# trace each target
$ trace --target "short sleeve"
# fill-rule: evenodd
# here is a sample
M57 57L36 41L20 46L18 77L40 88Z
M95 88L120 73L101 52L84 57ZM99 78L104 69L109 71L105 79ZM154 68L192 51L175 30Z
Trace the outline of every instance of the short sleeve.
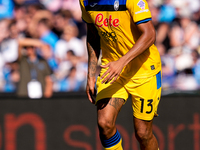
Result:
M91 19L88 12L86 10L84 5L84 1L83 0L79 0L81 8L82 14L82 18L84 22L88 23L92 23ZM86 2L87 2L87 1L86 0Z
M149 21L152 18L151 13L149 9L148 4L146 0L127 0L126 6L132 17L134 22L136 23L134 24L138 24Z

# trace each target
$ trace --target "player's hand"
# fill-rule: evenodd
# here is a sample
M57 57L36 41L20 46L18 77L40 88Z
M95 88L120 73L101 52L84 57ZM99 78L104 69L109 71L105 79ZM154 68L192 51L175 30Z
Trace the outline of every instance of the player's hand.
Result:
M96 97L96 93L95 86L96 78L94 77L88 77L87 81L86 92L87 95L89 100L92 104L95 104L95 98L93 97Z
M119 61L112 61L114 62L109 62L109 63L105 65L101 65L102 68L108 68L106 72L101 76L101 78L102 80L103 78L102 83L106 83L106 85L109 81L111 85L113 82L114 84L114 80L115 82L121 73L123 68L124 68L124 64Z

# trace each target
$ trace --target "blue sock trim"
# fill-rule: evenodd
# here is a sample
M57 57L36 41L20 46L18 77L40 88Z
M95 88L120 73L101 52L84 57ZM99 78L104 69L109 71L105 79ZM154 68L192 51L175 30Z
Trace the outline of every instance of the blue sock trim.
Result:
M118 129L117 131L111 138L106 140L101 138L101 140L103 147L108 148L113 146L120 142L121 138L121 136L119 132L118 133Z

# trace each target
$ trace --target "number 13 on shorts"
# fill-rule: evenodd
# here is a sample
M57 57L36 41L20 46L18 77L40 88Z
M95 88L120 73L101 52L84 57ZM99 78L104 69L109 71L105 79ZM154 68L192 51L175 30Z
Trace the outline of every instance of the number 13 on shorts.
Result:
M134 104L133 105L134 109L133 107L133 111L134 113L133 114L136 118L144 120L152 120L154 116L158 116L157 111L158 104L160 100L160 95L159 97L152 99L145 99L141 98Z
M133 95L132 100L133 114L136 118L144 120L152 120L154 116L158 116L157 112L157 108L160 100L161 92L161 84L159 80L160 80L160 74L156 74L158 75L153 76L150 80L141 86L135 89L137 94L135 95Z
M146 102L148 102L147 106L150 107L150 111L145 111L145 113L150 114L151 113L153 109L153 104L152 106L153 99L151 99ZM140 99L141 103L141 107L140 112L143 113L144 113L144 101L145 103L144 99Z

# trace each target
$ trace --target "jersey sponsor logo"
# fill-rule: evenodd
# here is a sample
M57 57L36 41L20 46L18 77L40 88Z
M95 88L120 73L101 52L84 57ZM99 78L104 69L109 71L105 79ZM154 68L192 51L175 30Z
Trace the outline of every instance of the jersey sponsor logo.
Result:
M119 0L115 0L114 5L114 9L116 12L119 8Z
M145 9L145 2L142 0L140 0L137 4L141 9Z
M150 10L148 9L143 9L145 10L141 10L137 12L134 13L137 14L144 12L148 12Z
M102 30L101 34L103 38L107 41L112 41L116 42L117 41L117 37L115 32L114 31L112 32L106 32L108 31L104 32Z
M116 19L112 19L112 15L109 16L109 18L104 18L104 15L101 13L99 13L95 18L95 25L98 27L103 27L101 26L109 27L107 26L113 27L111 26L116 27L120 26L119 25L119 19L115 18Z

